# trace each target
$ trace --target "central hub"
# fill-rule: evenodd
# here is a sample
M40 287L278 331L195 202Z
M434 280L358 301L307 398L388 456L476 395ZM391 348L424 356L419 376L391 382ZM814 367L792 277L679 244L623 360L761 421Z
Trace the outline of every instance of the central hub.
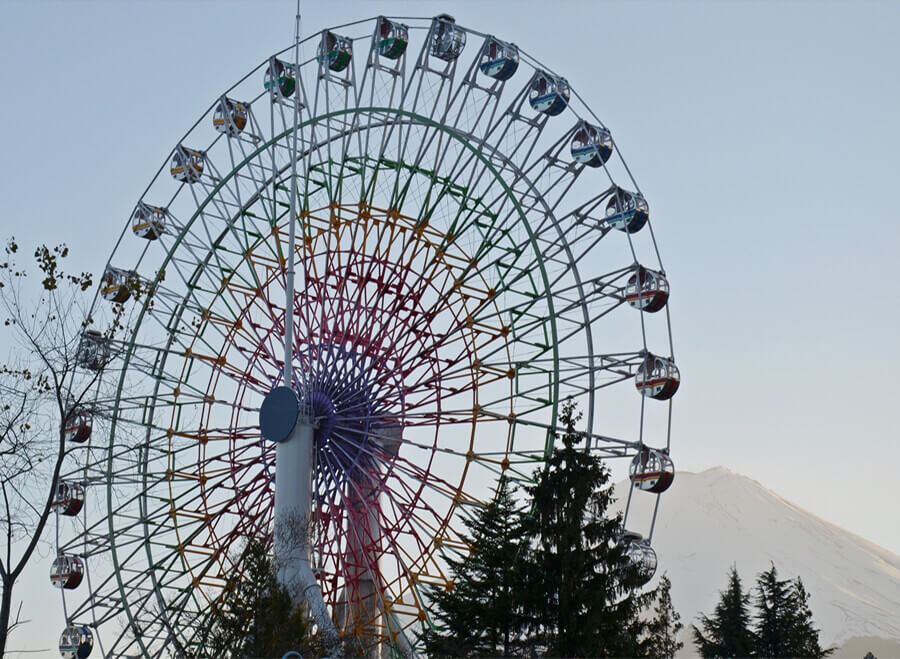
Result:
M305 353L297 356L301 366L295 372L299 417L314 425L314 435L317 469L325 481L337 485L348 480L356 482L381 470L381 465L396 452L396 441L391 441L398 433L388 428L392 410L397 388L395 380L371 354L360 354L347 347L331 343L308 347Z

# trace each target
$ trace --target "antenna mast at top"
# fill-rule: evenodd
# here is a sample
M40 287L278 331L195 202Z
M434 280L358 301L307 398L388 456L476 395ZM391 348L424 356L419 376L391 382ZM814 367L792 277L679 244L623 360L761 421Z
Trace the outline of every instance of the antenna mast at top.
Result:
M294 110L291 157L291 175L289 215L289 234L288 249L285 261L286 267L286 299L285 306L283 386L292 387L293 383L292 362L293 358L293 329L295 272L294 268L297 213L297 197L298 193L297 178L298 142L300 98L299 69L300 31L301 20L300 9L300 0L297 0L295 21L294 68L294 75L297 88L294 95Z

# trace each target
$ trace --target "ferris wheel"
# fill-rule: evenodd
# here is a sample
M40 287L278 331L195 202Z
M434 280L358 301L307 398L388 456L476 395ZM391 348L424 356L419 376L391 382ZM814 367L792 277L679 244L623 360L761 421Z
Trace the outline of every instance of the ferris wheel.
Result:
M672 397L679 386L668 316L669 285L652 232L649 208L608 130L563 78L514 45L441 16L429 19L374 18L320 31L263 61L213 102L180 141L141 195L105 268L78 359L82 375L98 379L90 399L71 409L65 425L71 453L57 492L57 555L51 581L62 590L66 620L59 646L63 656L169 656L201 643L200 621L241 566L240 548L247 537L272 538L279 492L308 488L307 591L340 636L355 636L372 654L416 655L422 631L430 624L427 586L453 587L442 556L467 550L461 520L492 499L501 475L527 484L552 450L561 403L571 397L583 413L588 449L606 458L631 460L628 508L643 505L654 511L647 529L623 528L623 540L649 580L657 561L650 545L656 508L674 473L669 453ZM283 439L303 427L311 449L309 478L283 465ZM118 323L124 330L110 339L103 323Z

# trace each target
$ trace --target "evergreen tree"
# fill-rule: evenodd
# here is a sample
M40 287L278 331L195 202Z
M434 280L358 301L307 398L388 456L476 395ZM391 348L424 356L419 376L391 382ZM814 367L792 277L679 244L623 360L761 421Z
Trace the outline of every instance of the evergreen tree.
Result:
M202 627L203 633L199 649L186 652L187 656L197 659L209 657L239 659L255 657L279 657L291 650L300 651L304 656L319 649L310 636L310 626L304 606L295 605L288 590L278 583L272 560L264 543L250 538L237 564L244 569L229 579L221 597L212 607Z
M833 650L823 650L818 643L818 631L813 626L811 613L808 606L809 596L799 578L793 581L779 579L774 563L769 570L764 572L757 577L756 597L755 652L757 656L776 658L789 657L811 657L815 658L828 656Z
M606 517L613 495L609 471L599 458L578 447L584 436L574 429L580 418L570 401L563 406L560 419L566 430L561 436L562 446L555 449L544 470L537 474L537 484L528 490L533 497L534 511L527 528L534 545L528 556L526 606L531 615L529 633L535 650L554 656L642 656L648 651L647 624L639 615L653 596L638 592L642 582L637 570L629 561L619 540L622 522L621 515Z
M749 593L744 592L736 567L732 566L729 576L728 586L724 592L720 592L720 599L711 617L702 614L699 619L704 632L692 625L694 640L703 659L739 657L747 657L754 653L754 637L750 630Z
M792 621L792 604L790 580L779 580L774 563L770 569L760 574L757 579L755 602L756 609L755 622L756 652L759 656L775 658L790 656L786 653Z
M656 602L653 616L648 627L650 645L648 649L648 655L660 659L674 659L675 654L683 647L683 643L678 640L678 634L683 627L680 616L674 608L671 597L671 582L665 573L661 578L655 593Z
M434 587L430 589L431 600L437 605L434 615L443 631L428 631L424 638L428 656L513 656L523 652L522 637L525 622L522 612L522 597L517 587L521 584L522 557L524 548L521 515L517 509L508 481L502 477L496 499L470 519L465 521L469 534L470 553L463 559L446 558L454 578L450 588Z
M793 582L792 602L794 619L790 635L789 647L793 656L820 658L828 656L833 652L835 648L823 649L819 643L819 630L815 628L812 618L812 614L808 605L809 596L800 578L798 576Z

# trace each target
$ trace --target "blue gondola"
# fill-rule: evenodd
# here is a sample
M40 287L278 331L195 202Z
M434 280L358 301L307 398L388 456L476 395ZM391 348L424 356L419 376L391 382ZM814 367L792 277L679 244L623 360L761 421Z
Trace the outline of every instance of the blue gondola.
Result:
M535 75L529 91L529 102L533 109L551 116L555 116L561 113L567 106L570 96L570 92L568 84L564 78L553 75L543 71L539 71Z
M607 204L605 218L607 223L614 228L631 233L637 232L645 225L649 218L649 207L643 196L638 193L627 191L621 188L616 188Z
M608 161L613 151L613 143L610 133L604 128L582 122L576 131L571 146L571 155L577 161L592 167L600 167Z
M494 79L504 81L509 79L516 73L519 63L519 52L517 47L513 44L501 41L491 36L485 42L479 67L482 73Z
M375 47L379 55L388 59L397 59L402 56L406 49L408 44L408 26L400 23L393 22L382 16L378 20L375 37Z
M91 631L87 626L81 625L73 625L65 628L60 637L59 646L59 650L63 659L85 659L90 656L93 646L93 635Z

